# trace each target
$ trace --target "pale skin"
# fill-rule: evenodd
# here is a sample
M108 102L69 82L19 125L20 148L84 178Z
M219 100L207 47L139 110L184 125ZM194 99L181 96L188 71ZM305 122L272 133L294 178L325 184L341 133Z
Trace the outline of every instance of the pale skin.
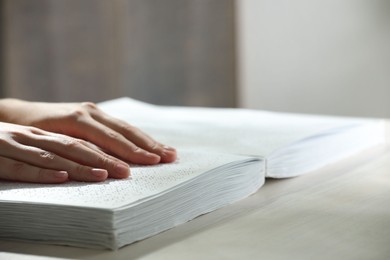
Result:
M161 163L168 163L176 160L176 150L156 141L137 128L125 122L107 115L94 104L89 102L81 103L47 103L31 102L14 99L1 99L0 104L0 179L15 181L41 183L62 183L69 180L93 182L103 181L110 177L120 179L129 177L130 173L129 163L151 165Z

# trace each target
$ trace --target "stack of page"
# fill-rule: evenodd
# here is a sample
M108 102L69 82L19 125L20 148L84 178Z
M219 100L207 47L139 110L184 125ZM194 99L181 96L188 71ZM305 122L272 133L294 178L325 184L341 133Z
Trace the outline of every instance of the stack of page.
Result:
M279 178L293 177L310 172L364 150L385 143L385 122L380 120L289 114L241 109L229 109L155 106L127 98L123 98L99 104L102 110L140 128L161 142L177 147L179 159L175 163L150 166L132 165L132 177L124 180L116 180L110 179L101 183L70 182L58 185L16 183L0 181L0 238L4 239L68 245L82 247L115 249L158 233L188 221L198 216L222 207L244 198L257 191L264 183L266 177Z

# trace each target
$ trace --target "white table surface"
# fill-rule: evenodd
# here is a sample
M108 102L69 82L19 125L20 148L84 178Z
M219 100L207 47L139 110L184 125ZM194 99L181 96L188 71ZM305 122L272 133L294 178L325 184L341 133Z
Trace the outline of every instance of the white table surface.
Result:
M267 180L266 184L255 194L239 202L206 215L150 238L125 247L117 251L95 250L69 247L5 241L0 241L0 259L56 259L60 258L71 259L173 259L325 259L390 259L390 151L382 147L365 152L301 177L279 180Z

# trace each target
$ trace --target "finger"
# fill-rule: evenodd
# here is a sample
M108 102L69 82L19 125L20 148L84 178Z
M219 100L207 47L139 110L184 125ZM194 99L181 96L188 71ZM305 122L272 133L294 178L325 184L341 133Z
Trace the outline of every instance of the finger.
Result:
M0 156L0 166L1 164L0 173L0 179L8 180L13 181L30 182L37 183L62 183L68 181L68 173L65 171L54 170L37 167L26 163L3 157Z
M93 143L101 147L111 153L116 155L125 160L133 163L144 164L155 164L159 163L161 159L159 155L151 153L137 146L133 143L127 139L121 134L95 120L91 117L86 117L79 121L83 130L79 133L80 137Z
M171 147L159 143L142 131L135 127L130 125L123 121L112 117L99 110L95 110L97 111L91 113L91 116L96 120L106 126L123 135L126 139L131 140L134 144L143 149L156 154L161 157L161 162L172 162L176 160L177 154L175 149Z
M106 153L99 147L87 141L81 139L77 139L79 142L90 149L95 152L102 157L101 162L101 167L105 168L106 163L104 162L104 158L106 158L111 161L113 165L110 164L108 165L112 167L107 167L109 171L109 177L114 178L126 178L130 176L131 174L131 170L129 164L111 155Z
M68 173L69 179L80 181L88 181L92 182L105 180L107 178L108 174L107 170L103 169L95 168L83 165L61 157L52 152L46 151L42 149L35 147L23 145L16 142L13 142L7 151L3 151L3 157L26 163L40 168L62 171L66 171Z
M19 142L25 145L38 147L46 151L50 151L63 158L65 158L78 163L84 165L107 170L110 178L127 178L130 174L129 165L103 152L94 146L85 141L58 134L47 133L49 135L32 135L27 138L19 137Z

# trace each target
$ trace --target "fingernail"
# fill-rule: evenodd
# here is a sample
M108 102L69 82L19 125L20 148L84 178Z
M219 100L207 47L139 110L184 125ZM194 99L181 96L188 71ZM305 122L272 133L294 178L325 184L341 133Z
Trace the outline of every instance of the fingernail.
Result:
M94 169L91 170L92 174L97 177L101 177L109 175L108 174L107 170L94 168Z
M175 152L177 150L175 148L168 146L165 145L163 146L164 150Z
M145 154L147 157L157 159L155 158L160 158L160 156L156 154L148 152L145 152Z
M117 173L121 175L126 176L130 175L130 170L128 165L122 164L117 164L115 167L116 174Z
M58 171L54 173L55 177L63 179L63 178L67 178L68 177L68 173L65 171Z

